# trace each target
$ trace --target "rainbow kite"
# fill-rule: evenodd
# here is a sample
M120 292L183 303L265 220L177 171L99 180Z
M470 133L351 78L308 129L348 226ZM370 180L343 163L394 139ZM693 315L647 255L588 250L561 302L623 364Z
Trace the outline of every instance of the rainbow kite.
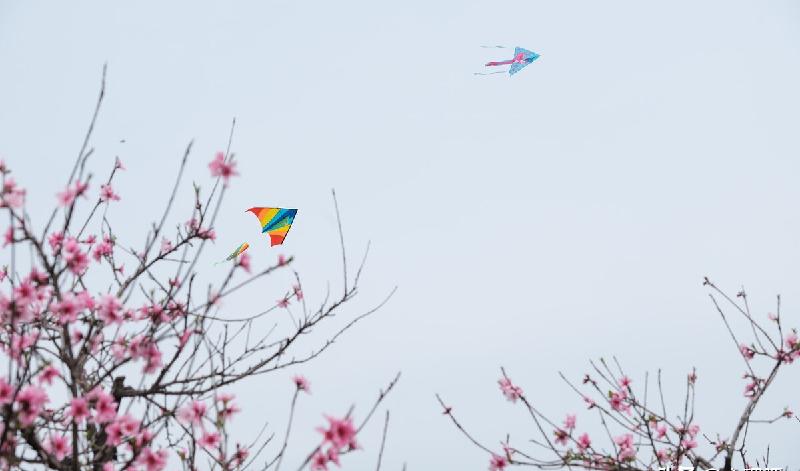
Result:
M246 210L253 213L258 218L262 228L262 233L268 233L271 241L271 246L280 245L283 243L297 213L297 209L274 208L264 207L254 207Z
M216 265L232 260L239 256L249 248L249 243L246 242L242 244L232 253L223 261L218 262Z

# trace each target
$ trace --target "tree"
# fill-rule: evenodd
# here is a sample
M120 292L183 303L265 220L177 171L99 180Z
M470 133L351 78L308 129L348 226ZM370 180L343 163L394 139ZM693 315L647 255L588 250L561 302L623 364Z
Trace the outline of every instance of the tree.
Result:
M218 153L209 165L214 185L206 195L195 184L193 210L173 233L166 229L191 151L191 143L186 147L173 189L158 222L154 222L141 249L125 248L106 217L120 198L112 185L125 168L118 158L80 222L78 207L88 201L93 189L87 164L93 152L89 145L105 92L105 67L100 92L91 122L65 188L58 195L58 205L39 231L25 205L26 190L11 177L11 169L3 161L0 206L10 217L3 246L10 262L0 273L0 413L0 469L111 470L162 470L172 449L184 469L280 469L289 440L295 408L302 393L310 393L308 380L296 375L290 415L282 440L258 437L250 443L230 443L230 418L240 412L234 397L224 389L233 384L314 360L355 324L381 307L347 319L344 309L356 295L363 260L354 278L349 280L343 239L344 287L341 295L327 298L312 310L307 306L299 276L293 271L296 283L273 307L239 319L218 313L219 303L240 289L279 270L291 270L293 259L280 257L276 263L253 273L248 253L234 261L223 280L202 294L196 285L195 268L207 243L215 239L214 223L231 178L238 174L231 146L235 125L234 119L226 151ZM342 454L358 449L357 435L396 383L399 373L379 395L374 405L357 425L352 409L342 417L330 417L319 442L300 466L323 471ZM300 315L283 314L284 334L256 327L269 313L280 312L291 303L299 307ZM323 324L336 326L334 335L321 341L309 352L298 348L298 342ZM20 254L32 254L28 269L21 273ZM133 269L125 270L125 260L133 260Z
M533 421L537 438L530 440L535 451L519 448L507 439L495 450L479 442L461 423L439 395L437 399L452 422L466 438L489 455L489 470L494 471L504 470L511 466L525 466L540 469L571 469L637 471L661 469L697 468L731 471L736 466L768 468L770 451L760 457L747 449L746 437L751 425L758 423L770 424L780 420L799 420L788 407L766 420L753 419L753 412L779 373L800 357L800 343L796 329L787 330L782 321L779 296L776 313L768 315L770 325L765 325L752 314L744 289L731 297L705 277L704 283L711 291L709 295L745 365L745 406L727 434L706 434L695 422L695 392L697 375L694 369L686 376L684 402L677 412L671 411L665 402L660 370L655 378L656 400L648 399L648 390L653 391L647 374L639 392L616 358L611 363L603 359L590 362L593 371L584 375L580 387L560 373L560 376L581 399L587 410L595 413L606 435L601 439L576 431L577 417L570 414L560 423L537 408L520 387L511 381L504 368L498 383L502 393L509 401L520 404ZM741 342L722 306L727 306L741 316L751 335L751 343Z

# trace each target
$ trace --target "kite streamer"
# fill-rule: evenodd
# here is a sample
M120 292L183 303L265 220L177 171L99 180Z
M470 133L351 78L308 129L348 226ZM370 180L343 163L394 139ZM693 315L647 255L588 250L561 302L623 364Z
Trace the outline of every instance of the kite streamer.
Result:
M249 247L249 243L246 242L242 244L232 253L224 260L219 262L215 265L226 262L226 261L230 261L234 259L246 251Z

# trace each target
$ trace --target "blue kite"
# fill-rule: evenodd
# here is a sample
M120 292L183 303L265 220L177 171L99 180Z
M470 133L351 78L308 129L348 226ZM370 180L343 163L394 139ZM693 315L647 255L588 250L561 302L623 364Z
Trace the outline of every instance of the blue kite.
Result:
M517 46L514 52L514 59L503 61L495 61L486 63L485 66L490 67L494 66L511 65L510 69L508 71L510 75L514 75L528 65L540 57L540 55L536 53Z

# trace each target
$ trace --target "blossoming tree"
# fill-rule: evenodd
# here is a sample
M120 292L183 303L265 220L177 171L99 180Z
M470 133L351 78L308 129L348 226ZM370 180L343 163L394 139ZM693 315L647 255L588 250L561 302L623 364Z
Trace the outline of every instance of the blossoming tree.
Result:
M742 359L746 370L744 394L746 402L731 429L722 434L706 434L695 421L695 391L697 375L694 369L687 375L685 383L685 399L677 411L671 410L664 399L660 370L652 385L648 376L638 390L616 359L610 363L602 359L591 363L592 371L584 376L580 386L561 376L599 423L605 433L599 437L593 437L577 428L577 416L569 413L562 422L544 414L503 369L498 383L501 391L508 401L520 404L532 421L536 438L530 439L532 450L504 441L495 449L480 442L463 426L449 406L437 395L445 414L465 437L488 454L490 471L504 470L512 466L523 466L541 469L572 469L641 471L661 469L677 469L682 466L707 470L726 470L770 466L769 455L749 452L746 445L746 434L753 423L773 423L779 420L798 420L788 407L768 419L758 420L752 418L756 407L779 373L800 356L800 341L795 329L788 330L781 319L779 296L776 312L767 315L768 325L752 313L745 292L741 291L734 297L729 296L706 278L703 284L711 290L710 297ZM751 342L741 342L723 306L727 306L741 316L749 331Z
M294 412L300 395L311 392L307 379L296 375L289 420L281 439L259 438L247 443L232 443L229 420L240 411L235 398L225 388L255 376L286 369L315 359L348 329L375 309L348 319L341 310L357 293L358 276L348 281L346 267L343 293L309 310L299 279L273 307L238 320L218 313L220 302L245 286L278 270L291 270L292 258L279 257L277 264L255 271L246 253L233 263L223 280L203 293L196 285L196 265L207 242L215 240L214 223L231 178L237 175L229 138L227 151L218 153L208 166L214 183L208 195L195 186L193 210L174 233L165 230L192 147L187 147L170 197L159 220L149 230L144 246L138 249L124 247L106 216L120 199L113 184L125 168L118 158L94 194L87 163L92 152L89 143L105 92L105 74L92 121L65 187L57 195L57 206L46 221L33 221L26 205L26 190L15 180L10 167L1 162L2 188L0 207L9 217L2 250L8 263L0 276L0 469L49 469L69 471L162 470L172 459L184 469L280 469L287 448ZM318 446L309 447L307 459L298 465L320 471L340 462L340 455L358 448L356 436L397 381L396 377L357 424L352 410L343 416L327 418ZM286 333L256 335L258 321L290 305L299 307L294 315L285 315ZM333 324L335 333L308 351L299 350L297 341L322 324Z

